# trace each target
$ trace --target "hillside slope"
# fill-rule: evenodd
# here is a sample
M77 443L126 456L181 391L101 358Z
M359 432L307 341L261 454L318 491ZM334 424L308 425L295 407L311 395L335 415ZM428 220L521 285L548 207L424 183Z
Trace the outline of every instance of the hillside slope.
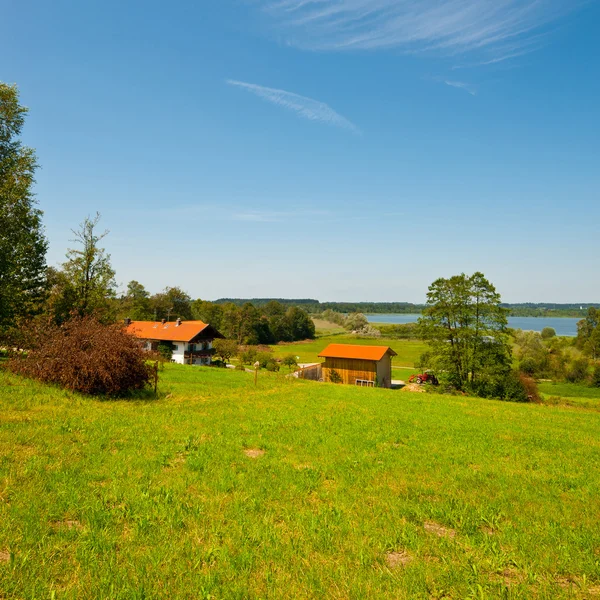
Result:
M256 388L251 374L207 368L170 366L163 372L158 401L96 401L0 374L0 598L349 598L588 597L600 591L600 476L600 413L573 408L535 406L303 382L261 372Z

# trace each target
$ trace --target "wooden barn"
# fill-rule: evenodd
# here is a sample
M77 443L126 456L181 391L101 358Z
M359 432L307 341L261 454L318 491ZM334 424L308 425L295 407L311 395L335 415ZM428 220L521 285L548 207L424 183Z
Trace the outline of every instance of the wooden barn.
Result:
M392 371L391 367L392 357L397 355L390 347L341 344L330 344L318 356L326 359L322 366L322 377L324 381L340 381L345 384L375 387L373 386L391 388Z

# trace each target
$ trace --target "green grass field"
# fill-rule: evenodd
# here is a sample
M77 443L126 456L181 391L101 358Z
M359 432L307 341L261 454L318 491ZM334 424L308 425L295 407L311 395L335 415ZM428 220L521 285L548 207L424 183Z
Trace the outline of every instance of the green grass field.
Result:
M600 594L600 441L600 413L579 408L508 404L496 401L312 383L261 372L255 388L252 374L228 370L168 365L162 375L159 399L143 401L98 401L29 382L0 371L0 598L215 598L386 598L587 598Z

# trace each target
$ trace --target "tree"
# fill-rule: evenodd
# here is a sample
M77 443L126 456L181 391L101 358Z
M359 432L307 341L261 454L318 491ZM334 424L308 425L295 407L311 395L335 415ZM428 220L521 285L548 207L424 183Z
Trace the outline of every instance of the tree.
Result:
M165 318L169 320L174 320L178 318L185 320L192 320L192 314L191 297L179 287L166 287L163 292L157 293L151 297L150 306L152 312L156 314L157 319Z
M359 332L368 327L368 321L364 314L357 312L353 312L348 315L345 321L344 325L347 330Z
M133 280L128 283L126 293L121 300L121 310L124 314L122 315L137 321L145 321L153 319L153 315L150 303L150 295L143 285L137 281Z
M285 320L287 321L293 340L313 339L315 336L315 328L314 323L307 312L297 307L291 307L286 311Z
M298 366L297 361L295 355L291 354L288 354L283 358L282 363L283 365L288 367L290 371Z
M544 327L542 330L541 335L542 339L547 340L552 338L556 336L556 332L554 328L550 327Z
M106 321L114 320L112 313L116 287L115 274L110 262L110 257L99 244L104 237L109 234L108 230L98 234L96 229L101 217L98 212L94 218L86 218L77 230L72 230L75 237L72 241L80 245L80 248L72 248L67 251L67 260L63 265L63 271L66 277L68 289L64 292L73 294L74 298L73 311L80 316L90 315L94 314Z
M594 361L600 356L600 310L590 306L588 309L586 317L577 323L578 332L576 340L577 345L585 354L591 356Z
M221 306L212 302L199 300L192 301L191 307L193 318L204 322L211 325L220 331L221 329L221 324L223 316L223 310Z
M18 88L0 82L0 337L13 327L17 319L33 314L39 307L44 294L47 242L43 234L42 213L36 206L32 189L37 162L34 150L22 145L19 139L27 109L19 104Z
M551 367L550 353L548 348L543 342L542 336L539 332L517 330L514 335L515 339L516 350L515 354L519 361L520 370L530 376L541 377L548 375Z
M237 355L239 351L239 346L235 340L225 339L215 339L213 343L214 350L216 355L225 363L230 360L231 357Z
M419 330L431 349L428 354L432 367L447 373L452 384L461 389L468 387L475 389L480 385L493 386L510 371L511 351L507 334L507 310L500 306L500 295L482 273L478 272L469 277L463 274L446 279L441 278L432 283L427 294L427 306L419 320Z

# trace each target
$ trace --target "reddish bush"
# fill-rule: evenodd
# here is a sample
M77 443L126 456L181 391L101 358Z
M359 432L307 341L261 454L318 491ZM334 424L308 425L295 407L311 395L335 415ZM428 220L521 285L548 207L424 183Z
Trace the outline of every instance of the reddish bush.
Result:
M531 402L539 403L542 401L538 390L537 384L535 380L524 373L519 373L519 380L525 392L528 401Z
M124 396L133 391L141 389L150 383L153 372L152 367L146 364L144 353L138 340L124 332L121 325L103 325L92 317L76 317L59 326L51 324L37 325L27 334L30 341L27 353L20 357L13 358L9 363L9 367L13 372L48 383L54 383L66 389L92 395Z

